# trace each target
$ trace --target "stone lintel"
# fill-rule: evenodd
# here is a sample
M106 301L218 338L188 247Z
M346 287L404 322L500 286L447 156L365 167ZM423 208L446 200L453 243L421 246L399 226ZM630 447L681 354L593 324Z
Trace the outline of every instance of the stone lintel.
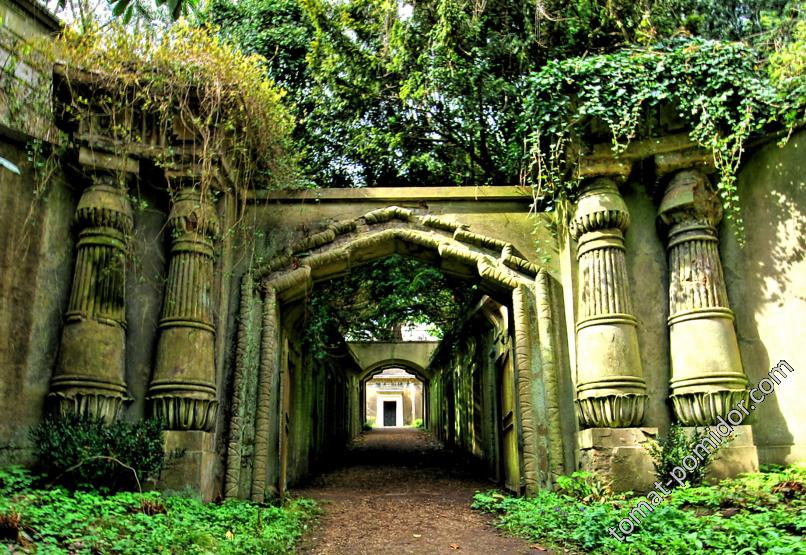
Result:
M590 156L581 158L577 167L577 177L581 179L586 179L600 177L608 177L619 183L623 182L628 177L632 170L632 160L613 156L611 152L611 155L594 157Z
M657 438L657 428L649 427L636 427L632 428L589 428L576 433L576 439L578 454L578 468L595 474L611 486L614 491L619 492L625 491L644 492L651 490L656 479L652 458L646 448L648 440Z
M428 202L440 201L463 202L481 201L486 202L516 202L528 205L534 202L533 191L530 187L512 186L430 186L426 187L378 187L356 188L333 188L269 191L248 191L248 201L267 201L283 203L297 203L302 201L317 202L373 201L381 203Z
M691 139L688 133L682 133L647 139L634 140L617 156L622 159L635 160L645 158L659 154L690 149L696 145ZM595 158L613 157L613 144L609 142L592 145L586 154Z
M699 147L693 147L687 149L663 153L659 153L655 155L655 166L658 177L662 177L681 170L693 170L695 169L707 174L712 173L715 169L713 155L709 152Z
M199 431L164 431L164 445L166 457L166 464L160 475L158 486L161 491L190 489L198 493L203 501L211 501L216 495L215 480L215 465L217 458L214 433ZM180 457L172 459L172 454L183 453Z
M135 174L139 174L139 161L129 157L98 150L91 149L82 145L79 149L79 162L81 165L104 170L125 172Z

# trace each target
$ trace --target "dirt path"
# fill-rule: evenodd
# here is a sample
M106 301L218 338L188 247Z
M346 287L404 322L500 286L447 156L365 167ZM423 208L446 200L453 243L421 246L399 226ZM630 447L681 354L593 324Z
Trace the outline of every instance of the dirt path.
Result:
M458 460L422 431L411 429L389 429L368 431L357 439L338 468L319 477L307 487L296 489L292 493L317 499L324 510L320 525L306 537L301 548L302 553L319 555L408 554L482 554L508 555L534 553L525 542L499 535L491 525L489 517L470 509L472 497L476 490L490 489L491 484L473 475L471 464Z

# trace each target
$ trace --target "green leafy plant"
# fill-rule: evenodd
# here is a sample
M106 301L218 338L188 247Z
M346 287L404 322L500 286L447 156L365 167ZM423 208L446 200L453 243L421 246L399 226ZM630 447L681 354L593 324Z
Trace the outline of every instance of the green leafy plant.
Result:
M424 422L422 418L416 418L413 423L413 427L420 429L424 428Z
M806 525L803 516L806 505L806 466L800 465L774 472L750 474L712 486L702 486L676 489L642 521L626 541L620 541L611 534L621 520L630 517L630 512L643 497L582 502L561 492L541 490L533 498L515 497L495 491L477 493L472 507L496 515L496 526L503 531L548 548L600 555L633 555L637 553L672 553L733 555L740 553L806 554L802 538Z
M571 149L582 136L590 133L592 123L606 129L616 155L633 139L651 137L664 132L657 122L659 111L669 105L688 127L689 138L711 152L720 177L717 187L728 218L734 218L739 229L741 225L735 179L746 141L751 135L793 126L804 121L804 98L783 92L779 81L772 80L762 69L767 63L763 55L746 44L698 39L675 39L648 47L629 47L613 53L550 62L529 78L529 89L525 103L525 114L531 114L528 125L532 160L531 180L540 191L556 198L575 194L576 182L569 173L575 159ZM793 72L802 77L803 71L790 64Z
M477 287L449 279L439 270L428 263L398 255L393 255L356 268L346 276L317 285L312 291L305 340L317 357L323 357L333 348L328 340L341 341L345 338L355 341L400 339L401 326L409 324L424 324L430 327L433 334L441 338L452 328L464 312L462 308L474 298Z
M601 502L609 499L613 496L612 488L599 477L592 472L582 471L575 471L569 476L558 476L556 480L557 491L572 498L585 502Z
M709 436L708 429L695 428L689 431L679 423L672 423L665 437L657 441L650 441L647 448L652 458L658 480L665 481L675 467L684 468L683 459L693 455L694 447L700 443L703 439ZM704 482L708 469L716 455L717 451L699 449L698 453L702 458L698 459L699 463L694 470L688 472L686 480L690 486L699 486ZM670 487L674 488L680 485L673 481Z
M91 488L106 491L139 488L145 479L157 476L165 463L165 456L163 444L163 425L159 420L153 419L131 423L119 421L107 425L102 419L80 416L71 413L57 417L48 417L31 430L30 437L43 473L50 479L72 487Z
M13 493L0 495L0 535L3 539L3 546L13 553L43 553L58 555L101 553L106 554L151 555L158 553L212 553L225 555L280 554L293 553L296 543L318 513L315 503L307 499L290 499L281 505L269 506L236 500L219 503L204 503L194 498L163 495L157 492L138 493L124 492L106 495L93 491L69 491L61 487L42 489L16 487ZM20 471L16 469L0 469L0 483L20 483ZM25 530L27 537L21 537L20 530ZM30 475L21 479L31 483Z

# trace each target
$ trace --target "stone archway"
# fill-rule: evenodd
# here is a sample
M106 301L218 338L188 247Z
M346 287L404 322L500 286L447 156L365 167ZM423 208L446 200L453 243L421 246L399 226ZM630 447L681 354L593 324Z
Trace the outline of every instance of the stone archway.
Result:
M559 395L547 272L522 257L510 243L472 232L465 226L430 215L417 215L413 210L392 206L370 212L359 218L336 223L288 247L284 253L242 277L238 335L226 461L225 496L263 500L266 491L285 490L289 455L283 437L288 434L291 373L289 355L296 346L283 330L289 325L294 305L303 302L316 282L338 277L363 264L394 254L413 257L432 263L449 276L477 280L485 294L511 309L512 365L518 453L522 470L522 484L528 493L549 485L553 476L563 472L563 451L559 417ZM344 378L347 397L355 397L361 382ZM252 398L247 394L250 382L255 390ZM252 449L245 449L250 438L254 438ZM258 319L255 312L257 304L262 308ZM249 405L254 398L254 411Z

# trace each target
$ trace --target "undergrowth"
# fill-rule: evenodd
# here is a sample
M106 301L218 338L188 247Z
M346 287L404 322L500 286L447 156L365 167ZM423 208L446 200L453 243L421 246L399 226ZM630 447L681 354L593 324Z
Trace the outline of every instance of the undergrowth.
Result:
M123 492L108 496L95 492L79 491L71 492L63 488L37 489L29 472L18 468L0 469L0 541L11 553L62 554L129 554L133 555L174 554L273 554L292 553L296 542L315 517L317 511L314 501L305 499L288 500L283 506L270 506L235 500L206 504L192 497L168 496L155 492L137 493Z
M507 533L550 547L565 549L573 553L616 554L658 553L771 554L805 554L806 546L802 536L806 528L806 465L778 468L725 481L713 486L675 488L663 503L655 508L623 543L610 534L609 528L618 528L618 524L643 497L612 496L599 500L591 500L589 493L590 487L565 488L560 492L540 491L533 498L518 498L496 492L477 493L473 507L497 515L496 525ZM584 473L575 473L577 481L588 482Z

